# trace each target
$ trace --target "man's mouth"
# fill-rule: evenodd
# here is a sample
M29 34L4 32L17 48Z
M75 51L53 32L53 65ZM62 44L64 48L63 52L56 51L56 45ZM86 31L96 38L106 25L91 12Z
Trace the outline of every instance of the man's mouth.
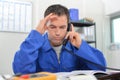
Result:
M55 40L61 40L61 38L55 38Z

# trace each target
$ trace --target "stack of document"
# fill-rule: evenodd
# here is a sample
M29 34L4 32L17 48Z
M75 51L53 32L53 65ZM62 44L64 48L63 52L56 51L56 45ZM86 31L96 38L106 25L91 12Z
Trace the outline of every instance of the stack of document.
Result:
M97 80L96 74L100 73L98 74L105 74L103 75L107 74L105 75L109 74L103 71L89 70L77 70L79 71L66 72L62 72L56 73L58 79L56 80Z

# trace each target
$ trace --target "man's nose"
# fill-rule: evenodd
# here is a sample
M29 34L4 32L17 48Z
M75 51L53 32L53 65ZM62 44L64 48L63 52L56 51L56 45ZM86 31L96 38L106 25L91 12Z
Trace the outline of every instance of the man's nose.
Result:
M55 32L57 36L59 36L61 32L60 29L56 29L56 31Z

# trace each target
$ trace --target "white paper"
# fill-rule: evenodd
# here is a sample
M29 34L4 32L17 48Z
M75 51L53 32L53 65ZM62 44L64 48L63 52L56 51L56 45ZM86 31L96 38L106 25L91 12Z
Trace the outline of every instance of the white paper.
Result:
M3 30L6 31L7 31L8 27L8 13L9 9L8 11L9 4L10 3L6 2L4 4L3 17Z
M9 24L8 22L9 26L9 30L12 31L14 30L14 23L15 17L14 19L15 10L14 12L15 6L14 8L14 3L10 3L9 8Z
M15 31L19 31L20 29L20 5L19 4L15 4Z
M3 4L4 3L0 2L0 30L2 30L2 14L3 6L2 8Z
M20 6L22 7L19 9L21 9L20 12L21 16L20 17L20 30L21 32L25 32L25 28L26 18L26 6L24 4Z
M33 6L26 6L27 9L26 14L26 32L29 32L32 28L31 27L32 19L31 14L32 16L32 8L31 7Z
M92 75L79 75L75 76L70 76L69 79L72 80L98 80Z
M30 32L32 23L32 6L31 2L27 2L15 1L6 1L2 0L4 1L0 1L0 30L3 31L7 31L22 32Z

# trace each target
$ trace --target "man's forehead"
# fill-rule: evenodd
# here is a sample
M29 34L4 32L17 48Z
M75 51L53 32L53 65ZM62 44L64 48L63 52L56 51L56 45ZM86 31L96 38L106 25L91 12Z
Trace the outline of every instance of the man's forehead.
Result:
M67 20L67 16L65 15L59 15L61 16L54 14L51 16L50 17L51 20L56 20L62 18L63 20L63 18Z

